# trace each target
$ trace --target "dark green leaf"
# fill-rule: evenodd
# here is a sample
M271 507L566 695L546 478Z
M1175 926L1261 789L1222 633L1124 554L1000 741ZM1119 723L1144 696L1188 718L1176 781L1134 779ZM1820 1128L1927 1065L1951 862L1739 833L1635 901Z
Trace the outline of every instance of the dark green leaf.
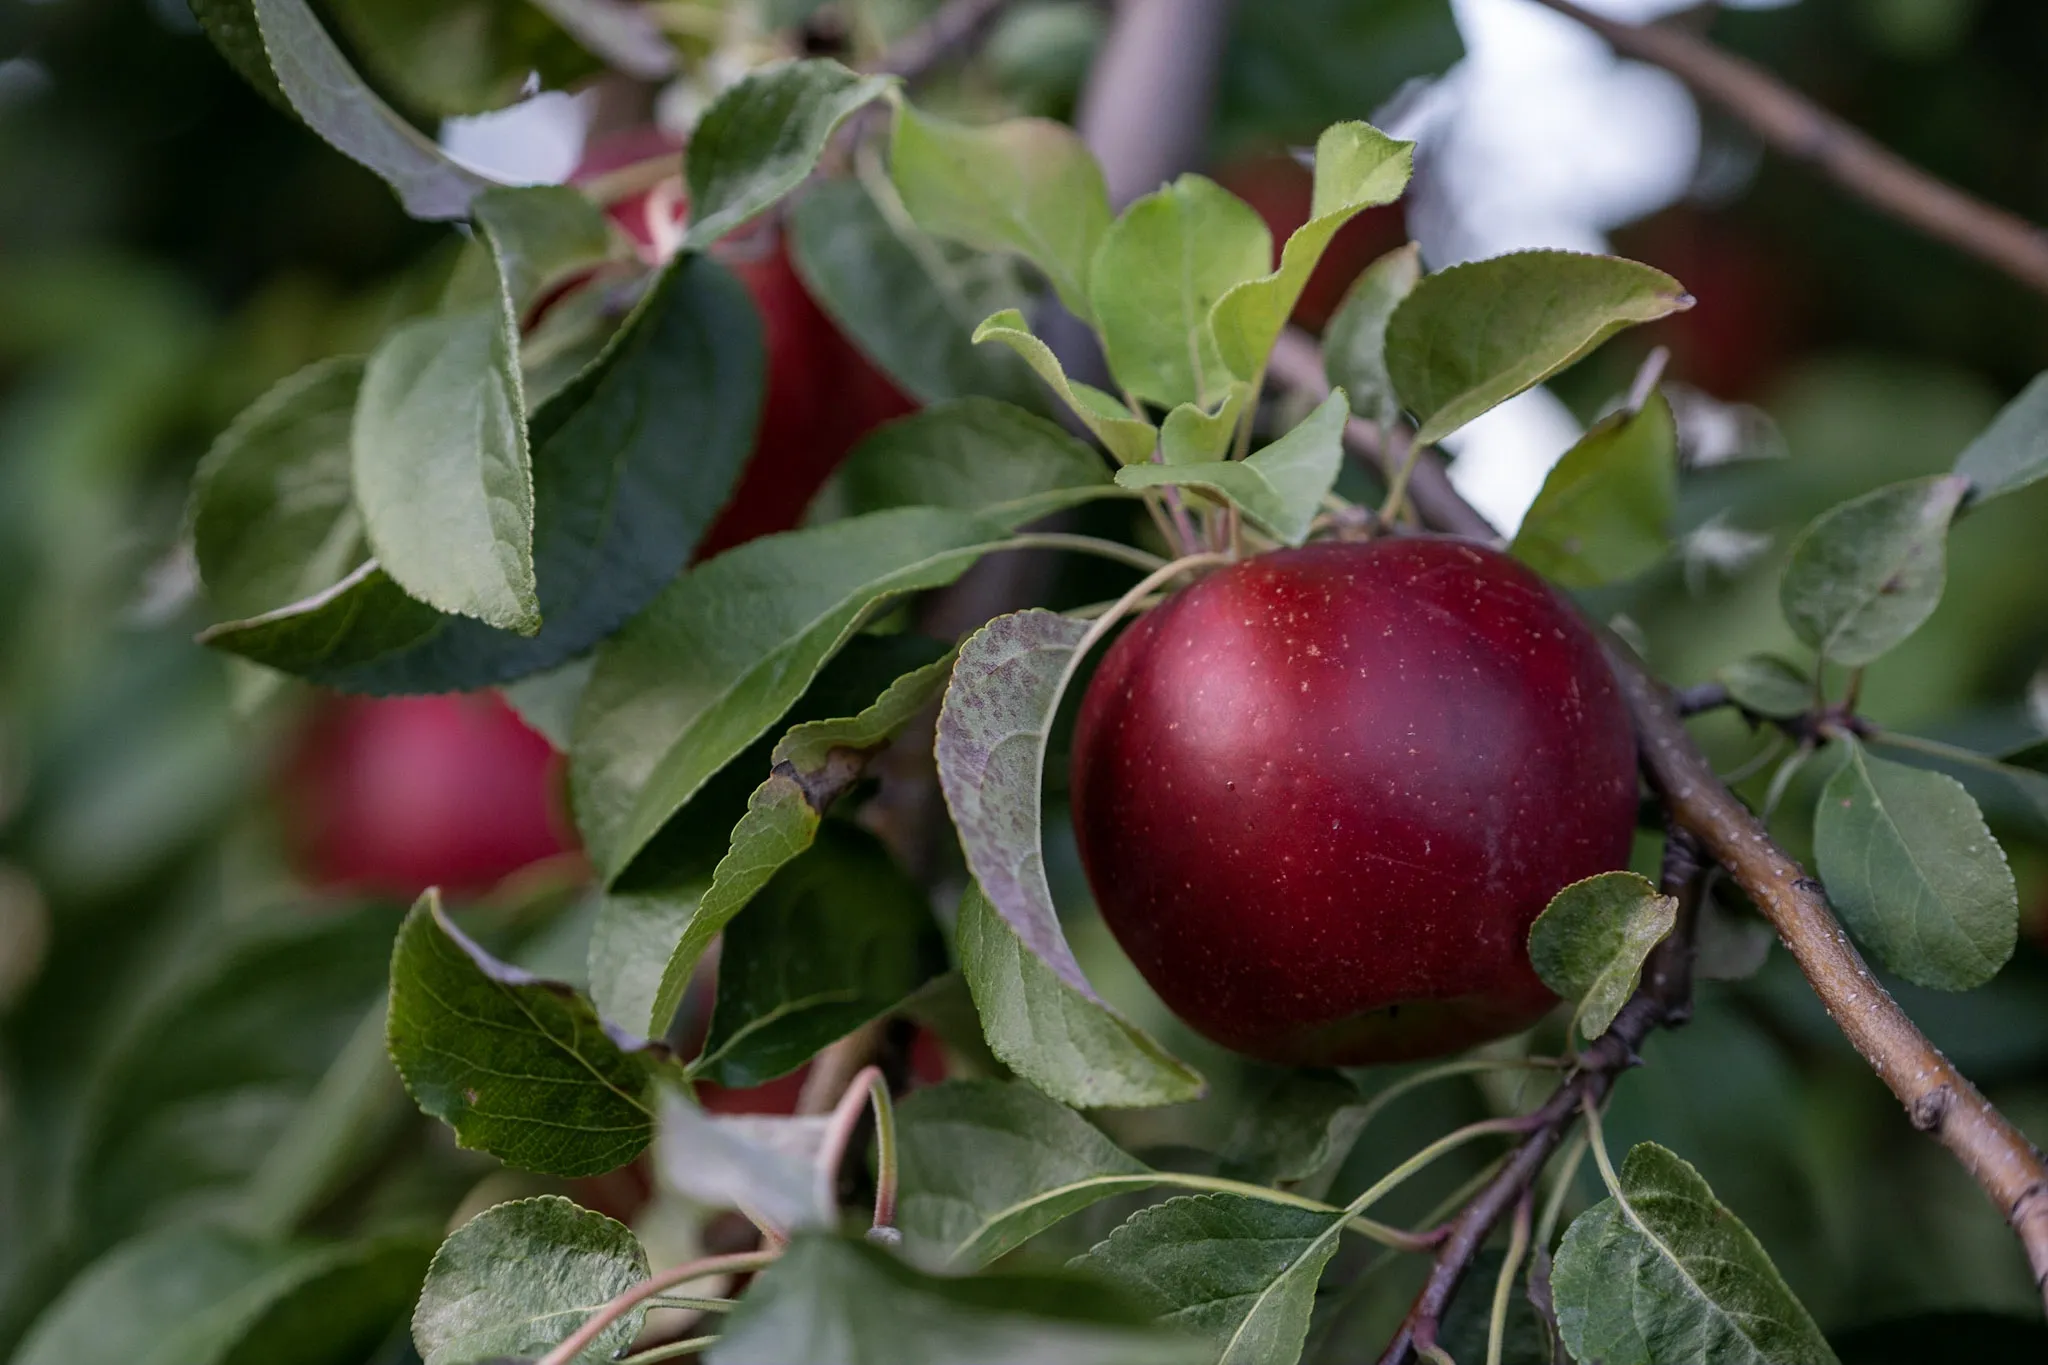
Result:
M852 113L883 95L894 83L894 77L862 76L831 60L793 61L755 71L724 91L705 113L692 135L686 173L692 218L686 241L692 247L703 248L768 208L800 185L816 166L836 128Z
M1229 289L1216 303L1210 319L1221 360L1240 379L1254 384L1264 372L1267 358L1331 239L1345 223L1365 208L1392 203L1402 195L1411 174L1413 143L1390 138L1365 122L1336 122L1321 133L1316 143L1314 184L1310 218L1284 243L1278 270Z
M1386 427L1399 417L1401 404L1386 367L1386 330L1393 313L1419 283L1423 274L1419 245L1411 243L1379 258L1354 281L1324 332L1322 349L1326 375L1333 387L1345 390L1355 414Z
M256 619L216 627L203 637L216 647L346 690L381 692L441 691L491 685L554 667L608 636L674 579L731 493L753 441L763 381L759 321L742 285L709 257L688 255L669 266L592 366L534 413L530 426L535 482L534 546L542 628L532 639L436 612L405 597L374 564L359 568L347 585Z
M273 72L255 16L253 0L187 0L191 11L214 44L230 64L257 92L283 112L289 114L293 111Z
M985 513L1009 524L1023 524L1114 490L1111 474L1099 454L1055 424L1010 404L982 398L966 398L933 406L878 429L856 446L839 471L838 486L848 511L855 514L902 506L938 506Z
M2036 377L1958 457L1954 472L1971 480L1971 499L1979 501L2018 490L2048 476L2048 373Z
M1677 481L1676 435L1670 408L1661 395L1654 394L1639 413L1614 415L1598 424L1554 465L1517 530L1510 552L1552 580L1570 588L1591 588L1631 578L1658 564L1670 549L1669 527L1674 513Z
M759 742L711 781L692 807L692 819L671 824L648 857L655 873L605 897L590 942L590 979L601 1013L651 1037L665 1034L704 954L720 930L789 862L810 847L823 815L859 776L864 760L935 699L950 672L951 652L920 636L858 638L827 666L790 716L802 719L771 748ZM754 773L769 773L749 794L743 785Z
M1530 959L1544 983L1565 1000L1578 1002L1575 1023L1589 1041L1603 1034L1636 987L1647 954L1675 927L1678 904L1675 898L1661 895L1649 881L1633 872L1609 872L1575 882L1558 892L1532 925L1529 935Z
M534 0L535 7L549 15L591 53L604 59L605 65L646 82L675 74L677 57L651 12L629 0Z
M356 1365L401 1321L430 1253L429 1244L407 1236L346 1244L274 1245L253 1241L215 1224L183 1222L161 1227L119 1246L91 1266L41 1316L13 1359L18 1365Z
M1575 1359L1613 1365L1834 1365L1834 1354L1752 1234L1715 1196L1694 1168L1654 1142L1633 1148L1618 1180L1625 1204L1610 1197L1580 1216L1569 1228L1557 1255L1552 1281L1559 1326Z
M1487 1361L1493 1299L1505 1254L1498 1249L1487 1249L1475 1257L1471 1267L1444 1314L1437 1341L1456 1361ZM1551 1335L1527 1297L1525 1280L1529 1267L1526 1257L1511 1280L1501 1359L1502 1365L1553 1365Z
M1271 266L1271 234L1254 208L1198 174L1185 176L1128 206L1104 235L1090 266L1089 291L1111 369L1121 386L1141 399L1164 406L1221 401L1234 379L1219 355L1209 316L1217 300L1233 286L1266 274Z
M655 1075L667 1065L648 1045L613 1038L593 1009L567 986L533 977L492 958L449 924L431 890L417 903L400 932L392 961L389 1042L394 1061L421 1110L452 1125L459 1145L488 1152L521 1169L566 1176L598 1174L627 1162L652 1140Z
M216 439L194 476L191 515L195 548L210 603L228 617L253 616L329 587L362 560L361 521L354 509L350 480L349 431L364 367L360 359L340 358L318 362L280 382L247 409Z
M351 67L304 0L249 0L276 82L301 118L328 143L388 181L409 215L425 219L454 219L466 216L472 199L492 182L451 160L438 146L407 123L374 94Z
M1274 146L1305 142L1330 123L1379 106L1396 96L1408 82L1446 72L1464 53L1450 0L1376 0L1370 5L1351 0L1268 0L1260 4L1236 7L1222 55L1216 144Z
M675 1092L661 1096L661 1134L656 1148L657 1170L664 1185L694 1202L712 1208L740 1209L782 1231L829 1224L834 1216L831 1181L820 1179L819 1163L831 1116L712 1116Z
M383 571L414 597L446 613L472 616L492 626L530 636L541 626L533 557L534 494L515 317L501 285L491 306L409 321L386 335L365 368L352 434L354 488L368 537Z
M1952 777L1871 757L1852 740L1845 761L1823 790L1815 816L1814 849L1819 873L1846 925L1889 969L1917 984L1945 990L1967 990L1988 981L2011 957L2017 936L2018 902L2015 882L2002 850L1968 791Z
M1261 529L1290 546L1305 542L1313 519L1341 470L1343 428L1349 416L1346 395L1339 389L1289 432L1244 460L1183 464L1132 464L1116 472L1117 483L1130 489L1175 485L1199 487L1233 503Z
M1090 265L1112 219L1101 168L1072 128L1046 119L1018 119L983 127L968 127L927 116L906 104L897 109L891 145L891 174L906 210L922 230L978 249L1019 253L1046 276L1070 311L1093 321L1088 285Z
M1220 1350L1219 1365L1292 1365L1300 1358L1321 1273L1336 1249L1343 1216L1268 1203L1233 1193L1178 1197L1139 1211L1072 1265L1126 1289L1152 1310L1156 1320L1201 1337Z
M1811 522L1794 541L1781 586L1781 607L1797 635L1831 661L1858 668L1877 659L1917 630L1938 606L1946 579L1946 539L1949 523L1970 485L1966 479L1952 475L1922 478L1891 485L1836 506Z
M1022 302L1022 291L995 258L928 237L907 221L883 212L862 182L830 179L813 185L792 205L787 220L791 258L808 291L845 334L905 391L926 404L980 395L1043 408L1044 393L1018 358L972 343L975 326L990 313Z
M702 1057L692 1064L691 1073L735 1089L758 1085L797 1068L827 1044L889 1011L948 967L944 942L921 888L899 870L875 836L844 821L827 821L817 832L813 846L781 867L755 897L748 914L726 927L719 963L717 997Z
M433 1258L412 1319L412 1336L425 1365L462 1365L494 1355L540 1356L582 1325L590 1314L649 1276L647 1257L635 1235L622 1224L555 1195L505 1203L485 1210L449 1235ZM600 1334L575 1360L581 1365L605 1365L638 1334L647 1310L637 1306Z
M1119 462L1127 464L1149 460L1158 440L1158 430L1109 393L1067 376L1058 357L1031 331L1022 313L1012 307L991 315L976 328L971 339L976 344L995 340L1015 351Z
M1237 1123L1222 1151L1224 1174L1267 1184L1284 1184L1305 1194L1319 1195L1353 1145L1368 1112L1358 1086L1337 1073L1304 1069L1273 1073L1264 1087L1247 1092Z
M1573 364L1619 330L1691 307L1692 301L1676 280L1649 267L1618 258L1547 250L1521 252L1459 266L1425 277L1395 311L1386 329L1386 365L1402 401L1421 421L1419 442L1434 443L1500 403Z
M1202 1077L1112 1008L1070 985L1048 962L1028 948L1015 927L997 911L977 883L970 883L961 899L954 945L991 1052L1015 1073L1062 1102L1085 1108L1146 1107L1190 1101L1204 1093Z
M1789 718L1803 714L1815 705L1814 680L1796 665L1774 655L1754 655L1726 666L1715 674L1739 706L1759 716L1776 719Z
M936 1266L952 1262L972 1266L988 1264L1064 1218L1110 1195L1151 1186L1157 1176L1076 1113L1021 1082L953 1082L916 1091L898 1106L898 1131L901 1171L898 1218L911 1255Z
M1103 1287L1079 1275L1042 1273L950 1278L922 1274L874 1246L817 1233L797 1235L781 1258L759 1276L730 1319L715 1355L718 1365L1000 1365L1190 1365L1207 1358L1199 1344L1141 1326L1142 1315Z
M601 651L578 718L571 771L576 814L591 856L614 878L713 776L785 714L822 667L881 605L904 594L950 583L1003 537L1004 527L983 517L942 509L904 508L754 540L688 572Z

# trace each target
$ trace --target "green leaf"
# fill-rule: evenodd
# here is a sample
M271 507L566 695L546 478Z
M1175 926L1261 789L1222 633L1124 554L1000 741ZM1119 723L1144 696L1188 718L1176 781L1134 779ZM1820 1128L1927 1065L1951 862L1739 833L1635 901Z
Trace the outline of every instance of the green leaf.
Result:
M360 359L340 358L318 362L279 382L247 409L217 438L194 474L191 516L195 549L210 603L227 616L252 616L330 586L361 560L361 521L354 508L350 479L349 430L364 366Z
M1951 475L1910 480L1885 487L1835 506L1810 523L1793 542L1780 591L1782 609L1795 632L1825 658L1852 668L1869 664L1911 635L1935 611L1945 586L1947 527L1971 484L1964 477Z
M1597 424L1551 469L1515 536L1510 553L1552 580L1569 588L1595 588L1635 577L1660 562L1671 548L1668 530L1676 506L1677 440L1670 408L1661 395L1654 394L1638 413L1617 413Z
M1755 715L1773 719L1785 719L1800 715L1812 708L1815 702L1814 680L1796 665L1777 656L1758 654L1736 661L1717 671L1715 676L1727 689L1737 704Z
M1232 1193L1178 1197L1136 1212L1093 1249L1069 1264L1125 1289L1151 1309L1157 1321L1199 1336L1222 1350L1218 1365L1292 1365L1301 1358L1320 1276L1336 1249L1343 1215L1268 1203Z
M1460 265L1424 278L1396 309L1385 331L1385 359L1397 394L1422 423L1416 439L1424 444L1436 442L1490 409L1573 364L1621 329L1689 308L1693 302L1676 280L1647 266L1613 257L1541 249Z
M1954 472L1971 480L1971 500L1980 501L2022 489L2048 476L2048 372L2035 378L1958 457Z
M1386 427L1400 417L1401 404L1386 366L1386 332L1393 313L1423 278L1419 244L1412 242L1379 258L1354 281L1324 332L1322 349L1326 375L1333 387L1345 389L1355 414Z
M874 1246L818 1233L799 1234L775 1264L760 1273L730 1318L716 1353L720 1365L960 1365L1188 1365L1207 1358L1198 1344L1144 1327L1140 1313L1093 1280L1065 1273L1013 1273L951 1278L923 1274Z
M969 868L988 901L1016 931L1029 952L1086 1001L1099 1004L1062 932L1044 866L1041 811L1043 772L1048 740L1066 686L1080 663L1076 650L1091 629L1090 623L1038 608L992 619L962 645L939 717L934 748L941 784Z
M1391 139L1367 123L1354 121L1332 124L1318 138L1315 156L1315 178L1310 218L1284 244L1278 270L1229 289L1216 303L1210 319L1221 359L1238 378L1253 383L1263 374L1268 356L1328 244L1342 226L1363 209L1394 202L1406 188L1412 169L1413 143Z
M571 765L573 801L590 855L614 879L708 781L786 712L822 667L881 606L897 596L950 583L1002 538L1005 528L987 518L945 509L905 508L753 540L686 573L601 651L578 718Z
M1632 872L1609 872L1575 882L1557 893L1532 925L1529 935L1530 958L1543 983L1565 1000L1579 1002L1574 1022L1589 1041L1603 1034L1636 988L1644 961L1656 944L1670 933L1676 922L1678 903L1675 897L1661 895L1648 880Z
M493 182L453 161L433 142L400 117L363 82L322 27L305 0L248 0L278 86L304 122L328 143L388 181L409 215L424 219L457 219L467 216L472 199Z
M836 819L817 829L814 845L781 867L753 899L749 914L726 927L719 963L717 996L702 1056L691 1065L691 1074L734 1089L762 1084L805 1064L819 1049L895 1008L928 981L948 970L945 943L921 888L899 869L873 834Z
M989 313L1018 303L1022 292L1005 261L931 238L917 229L897 207L893 216L879 206L869 188L857 180L829 180L811 185L792 205L786 219L791 260L806 289L842 331L903 390L925 404L978 395L1044 408L1044 393L1017 357L973 345L972 330Z
M556 667L606 637L673 581L732 492L753 442L764 376L758 318L741 283L709 257L686 254L665 270L595 362L535 413L530 424L535 486L534 558L543 625L537 637L522 637L467 618L442 615L405 597L373 563L357 569L353 583L259 618L215 627L201 638L220 648L346 691L438 691L491 685Z
M999 913L977 883L970 883L961 899L954 944L991 1052L1015 1073L1061 1102L1084 1108L1150 1107L1197 1099L1205 1090L1201 1076L1113 1009L1071 985L1041 957L1028 949L1017 929Z
M503 290L493 307L413 320L386 334L365 369L352 435L354 488L369 539L384 572L413 596L446 613L472 616L493 626L531 636L541 624L533 558L534 495L515 320Z
M857 514L901 506L937 506L981 513L1018 526L1097 497L1114 494L1114 482L1100 455L1053 423L1007 403L981 398L965 398L935 405L877 429L852 450L837 475L838 490L849 513Z
M754 71L724 91L705 113L692 135L685 171L692 216L685 245L701 249L765 210L799 186L816 167L837 127L856 111L888 92L896 84L893 76L862 76L831 60L817 59L784 63Z
M1555 1260L1553 1286L1559 1328L1575 1359L1623 1365L1834 1365L1837 1358L1753 1235L1714 1195L1694 1167L1653 1142L1632 1149L1619 1176L1624 1203L1610 1197L1580 1216L1569 1228Z
M1069 310L1085 320L1093 321L1088 285L1090 265L1112 219L1100 166L1072 128L1046 119L1017 119L983 127L969 127L933 118L906 104L897 107L891 143L891 175L907 212L922 230L978 249L1019 253L1045 275Z
M12 1359L18 1365L349 1365L370 1355L401 1318L430 1255L430 1245L414 1237L386 1237L351 1243L281 1245L251 1240L219 1225L187 1221L159 1227L115 1248L90 1266L43 1312Z
M1456 1360L1486 1361L1489 1344L1493 1298L1504 1260L1503 1250L1489 1249L1478 1254L1443 1315L1437 1344ZM1501 1355L1502 1365L1554 1365L1551 1333L1527 1297L1525 1277L1529 1269L1526 1259L1518 1268L1511 1282Z
M617 239L603 211L580 190L556 184L493 189L480 194L472 204L472 218L491 245L490 256L516 319L524 319L538 301L566 281L613 258Z
M565 985L533 977L489 956L446 920L436 892L429 891L414 907L398 937L392 960L388 1045L409 1092L424 1112L451 1125L459 1145L490 1153L521 1169L562 1176L594 1175L622 1165L646 1147L653 1134L653 1087L666 1059L647 1045L612 1037L589 1005Z
M1168 407L1184 403L1207 404L1221 401L1234 379L1218 353L1209 315L1218 299L1233 286L1266 274L1271 265L1271 236L1257 211L1210 180L1191 173L1129 205L1103 236L1090 268L1089 291L1109 364L1120 386L1142 399Z
M1283 1184L1304 1194L1319 1195L1350 1151L1369 1113L1358 1086L1335 1072L1300 1069L1272 1073L1266 1086L1247 1090L1236 1125L1221 1153L1224 1174L1265 1184Z
M1943 990L1967 990L1989 981L2011 956L2017 936L2018 904L2015 880L1974 799L1958 781L1946 775L1872 758L1852 739L1846 759L1824 788L1815 814L1814 843L1816 865L1829 894L1851 931L1891 970L1917 984Z
M1028 1085L1011 1082L954 1082L915 1091L897 1108L901 1174L899 1222L912 1256L932 1264L984 1265L1013 1250L1057 1222L1106 1197L1155 1185L1158 1174L1122 1150L1084 1118Z
M1147 421L1135 416L1116 397L1082 382L1069 379L1055 354L1029 330L1028 323L1017 309L1005 309L986 318L972 334L973 343L995 340L1013 349L1058 394L1078 419L1124 465L1148 460L1158 440L1158 431Z
M739 1209L783 1231L830 1224L835 1215L830 1182L821 1182L817 1169L832 1117L712 1116L674 1092L664 1092L660 1099L661 1129L656 1149L657 1171L664 1186L703 1206Z
M605 897L592 933L589 975L601 1013L649 1036L665 1036L703 955L722 928L789 862L810 847L826 811L859 778L864 760L935 699L949 674L952 653L921 636L859 638L827 666L790 716L806 716L773 746L757 743L709 783L692 807L693 819L672 825L650 855L659 875ZM745 783L762 770L770 774L748 793Z
M1174 407L1167 415L1160 429L1160 452L1162 460L1169 465L1183 465L1221 461L1228 455L1238 427L1243 407L1250 391L1249 385L1239 382L1233 384L1212 412L1190 403Z
M1132 464L1116 472L1119 485L1136 489L1173 485L1199 487L1234 504L1262 530L1289 545L1303 544L1324 496L1333 488L1343 460L1342 436L1349 412L1346 394L1336 390L1294 429L1244 460L1188 464Z
M188 0L189 8L216 48L236 71L260 94L281 111L290 114L294 112L272 69L255 16L253 0Z
M543 1196L501 1204L483 1211L449 1235L433 1258L412 1319L412 1338L426 1365L460 1365L494 1356L538 1356L559 1343L605 1303L649 1277L648 1259L638 1240L626 1226L559 1196ZM638 1306L608 1327L574 1360L581 1365L606 1365L638 1335L647 1310Z

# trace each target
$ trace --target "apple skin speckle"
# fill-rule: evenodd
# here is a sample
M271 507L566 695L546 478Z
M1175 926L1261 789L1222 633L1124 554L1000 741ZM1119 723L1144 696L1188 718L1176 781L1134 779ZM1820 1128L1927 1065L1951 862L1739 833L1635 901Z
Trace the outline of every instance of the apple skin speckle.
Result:
M1314 545L1256 557L1200 580L1133 624L1108 651L1083 700L1073 748L1072 805L1081 856L1107 925L1167 1005L1203 1034L1234 1050L1281 1064L1361 1065L1449 1053L1527 1026L1555 1003L1527 963L1527 929L1555 892L1572 881L1627 865L1637 802L1634 730L1597 642L1541 578L1505 556L1460 541L1408 539Z

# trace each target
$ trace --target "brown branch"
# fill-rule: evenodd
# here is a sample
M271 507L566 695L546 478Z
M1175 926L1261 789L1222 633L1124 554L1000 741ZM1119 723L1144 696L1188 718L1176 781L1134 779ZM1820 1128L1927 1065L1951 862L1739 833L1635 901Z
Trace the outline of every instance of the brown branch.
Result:
M868 69L874 73L896 75L913 84L938 67L971 49L1012 0L949 0L931 18L894 44Z
M1611 649L1610 656L1643 740L1646 769L1675 820L1699 839L1709 857L1720 864L1772 923L1841 1031L1898 1098L1916 1127L1933 1135L1957 1157L2012 1225L2026 1251L2036 1284L2048 1298L2048 1167L2041 1154L1929 1041L1870 972L1844 932L1820 885L1772 841L1765 825L1722 784L1682 723L1667 692L1633 656Z
M1498 543L1501 536L1452 486L1441 463L1424 451L1410 474L1406 497L1425 523L1436 529L1477 540ZM1289 327L1275 345L1268 364L1269 377L1279 386L1319 398L1331 392L1317 343L1305 332ZM1347 423L1343 437L1347 451L1376 470L1384 481L1392 483L1406 448L1398 453L1375 424L1353 416Z
M1443 1240L1423 1286L1402 1325L1382 1355L1380 1365L1407 1365L1421 1349L1432 1346L1443 1316L1491 1231L1528 1196L1543 1168L1583 1114L1585 1106L1601 1104L1618 1075L1638 1062L1638 1049L1653 1030L1683 1023L1690 1015L1692 928L1705 874L1697 846L1684 831L1673 830L1667 844L1661 889L1681 900L1678 927L1653 952L1644 969L1641 985L1604 1033L1581 1054L1577 1071L1531 1116L1532 1131L1497 1174L1457 1215Z
M2030 221L1982 201L1910 163L1792 89L1761 68L1677 27L1623 23L1589 12L1571 0L1537 0L1603 36L1619 53L1665 68L1701 96L1724 108L1780 152L1811 164L1865 203L2002 271L2042 293L2048 293L2048 232Z

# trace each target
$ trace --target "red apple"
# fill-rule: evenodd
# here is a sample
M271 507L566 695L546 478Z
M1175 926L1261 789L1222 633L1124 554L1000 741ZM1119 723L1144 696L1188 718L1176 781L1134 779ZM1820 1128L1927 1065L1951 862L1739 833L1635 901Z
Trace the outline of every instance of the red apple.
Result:
M706 534L696 552L699 560L758 536L794 527L828 477L860 438L880 424L913 411L916 407L843 335L810 296L792 267L779 223L769 218L719 240L713 252L744 281L761 315L766 351L766 398L754 452L727 507ZM636 186L630 167L635 164L661 166L678 158L682 148L651 129L620 134L591 149L574 178L601 193L606 184L623 178L629 189L606 208L652 263L673 251L681 233L686 207L676 175Z
M1083 863L1106 922L1144 976L1181 1018L1222 1045L1281 1064L1365 1065L1449 1052L1528 1026L1555 1002L1527 961L1527 930L1557 889L1589 875L1626 866L1636 810L1635 747L1630 720L1595 639L1540 578L1503 555L1456 540L1409 539L1311 545L1238 563L1177 594L1127 629L1108 652L1084 699L1073 748L1072 809Z
M1406 242L1405 221L1398 204L1366 210L1349 221L1331 240L1294 309L1293 321L1319 333L1336 310L1350 284L1373 260ZM1285 153L1235 159L1216 170L1215 180L1257 210L1272 234L1275 259L1289 235L1307 221L1313 204L1313 172Z
M321 886L411 899L431 885L453 894L480 892L535 862L572 851L575 846L558 803L558 759L550 745L493 694L384 698L345 697L323 698L288 761L281 797L287 832L307 877Z

